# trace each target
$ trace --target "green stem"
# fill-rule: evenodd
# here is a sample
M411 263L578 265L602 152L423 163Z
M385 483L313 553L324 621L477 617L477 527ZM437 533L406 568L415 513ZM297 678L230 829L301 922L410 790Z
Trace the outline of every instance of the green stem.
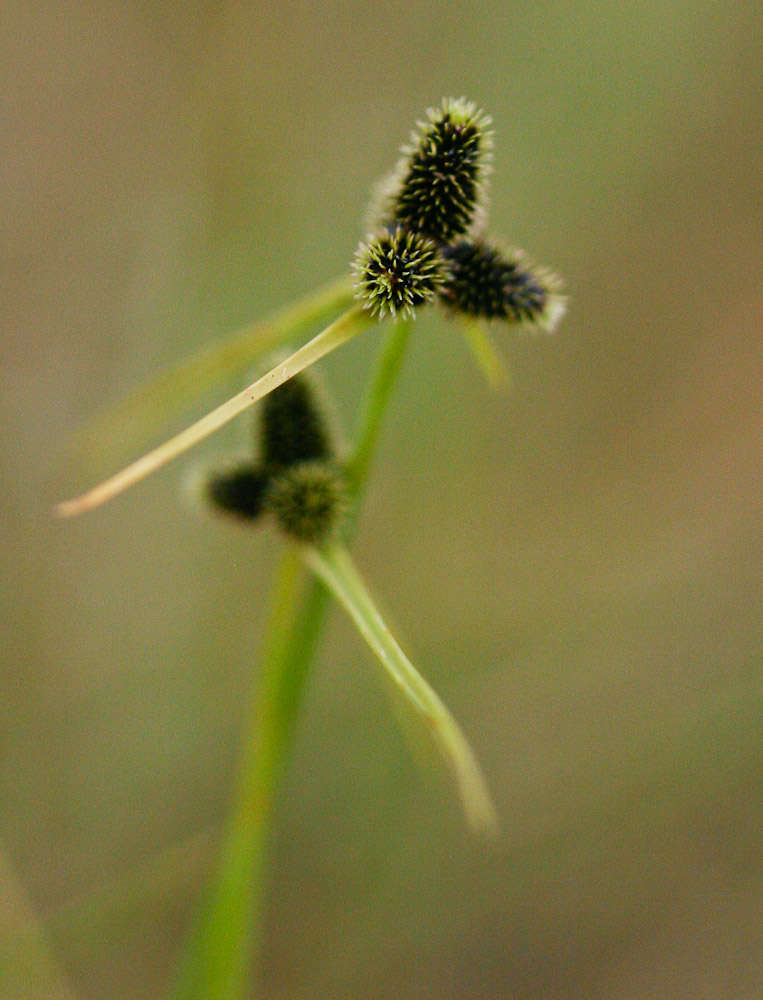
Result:
M345 538L349 538L353 530L359 503L378 441L384 415L392 389L397 379L408 342L412 325L410 320L396 323L392 332L383 343L375 376L366 395L356 437L356 444L346 466L346 478L352 507L345 531Z
M284 732L290 728L290 705L284 701L281 670L301 579L300 565L292 549L285 553L276 579L267 641L263 658L263 675L251 708L240 766L237 797L221 844L217 877L211 887L202 917L181 971L175 997L179 1000L224 1000L242 995L248 975L250 939L260 923L260 897L252 892L251 885L261 883L277 773L281 763L281 745Z
M278 783L286 765L309 668L322 631L330 594L313 574L301 595L295 579L295 565L299 565L296 547L287 548L277 582L264 657L263 672L247 731L232 812L222 846L213 888L188 951L175 996L176 1000L238 1000L245 992L252 956L258 950L266 885L266 870L273 810ZM385 339L369 389L349 467L348 490L352 517L347 534L351 536L356 512L382 422L409 335L410 324L398 322Z
M495 346L486 327L484 322L474 318L466 316L462 318L461 323L467 343L473 354L474 358L489 384L494 389L511 384L511 377L506 362Z

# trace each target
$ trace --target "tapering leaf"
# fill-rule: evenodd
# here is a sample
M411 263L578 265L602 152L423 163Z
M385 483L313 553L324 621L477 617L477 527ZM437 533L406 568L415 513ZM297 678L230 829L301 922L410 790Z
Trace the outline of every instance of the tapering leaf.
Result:
M75 516L95 508L124 491L207 437L270 392L353 337L363 329L373 324L374 320L359 307L353 307L301 348L246 388L165 443L144 455L111 477L80 496L58 504L55 510L58 515L64 517Z
M389 677L427 727L453 774L469 825L479 833L496 833L498 828L497 817L485 781L470 746L458 725L438 695L415 668L389 631L363 581L354 566L348 552L338 544L323 548L305 547L303 551L308 564L346 610Z

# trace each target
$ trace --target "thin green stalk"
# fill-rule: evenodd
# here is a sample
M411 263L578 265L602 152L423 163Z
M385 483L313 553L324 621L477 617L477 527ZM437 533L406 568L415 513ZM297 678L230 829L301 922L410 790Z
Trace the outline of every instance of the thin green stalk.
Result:
M322 631L330 594L313 574L302 593L296 583L294 567L299 564L296 547L291 546L284 552L265 648L263 672L247 732L231 818L222 845L215 881L200 921L190 943L174 1000L239 1000L248 982L252 956L258 949L267 879L266 871L273 807L279 781L286 764L309 667ZM385 339L369 389L349 468L348 491L352 515L357 509L385 412L409 336L410 323L397 323ZM347 534L352 535L352 519Z
M345 537L349 538L353 529L359 501L376 447L384 415L392 389L397 379L408 342L412 325L410 321L396 323L392 332L383 343L375 376L366 395L356 437L356 444L346 466L346 480L352 508L345 530Z
M175 996L179 1000L225 1000L242 995L248 977L251 937L260 924L261 895L252 892L252 886L262 882L268 834L284 733L290 729L291 714L283 699L283 680L281 668L293 621L295 604L300 585L300 565L292 548L284 554L276 579L267 641L263 658L263 673L250 713L240 767L236 800L221 843L217 875L211 887L202 916L181 971Z
M173 418L180 419L208 390L249 369L263 354L302 338L315 328L346 310L353 304L353 287L350 277L342 277L266 317L220 338L181 362L149 379L115 404L109 405L93 418L74 437L68 450L69 459L90 468L105 461L118 462L126 458L130 450L137 451L160 428L167 425Z
M460 319L465 338L477 364L491 387L495 389L511 384L511 376L505 360L495 346L485 325L484 321L470 317L465 316Z
M346 312L301 348L258 379L252 384L158 447L152 450L95 487L80 496L58 504L55 509L57 515L63 517L77 516L101 505L157 470L219 429L246 409L290 379L373 324L375 320L358 305Z

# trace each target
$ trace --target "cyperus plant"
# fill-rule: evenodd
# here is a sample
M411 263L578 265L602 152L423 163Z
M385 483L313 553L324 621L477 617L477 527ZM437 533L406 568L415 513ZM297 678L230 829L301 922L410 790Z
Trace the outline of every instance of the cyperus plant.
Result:
M482 228L484 191L491 143L487 117L466 100L444 99L440 108L428 111L428 120L410 146L403 147L403 158L391 178L383 183L372 218L378 231L359 247L353 266L357 279L353 292L346 280L319 291L280 316L234 335L230 342L204 354L157 381L155 393L140 393L134 406L128 403L109 424L113 427L137 412L138 424L143 411L166 399L176 402L176 387L182 384L185 396L201 391L203 377L211 372L216 378L247 366L266 344L270 349L286 342L315 316L340 310L355 298L357 302L296 352L194 424L79 497L60 503L56 509L60 516L76 516L108 501L198 443L289 379L364 330L387 311L393 316L405 315L434 298L433 289L458 312L485 319L496 317L494 282L470 300L468 309L460 305L458 268L450 281L423 237L439 244L446 255L453 237ZM517 255L505 294L510 299L517 282L525 278L541 291L520 310L506 308L501 319L552 332L565 309L556 278L548 272L522 270ZM418 211L411 210L411 202L418 202ZM468 134L468 143L456 139Z
M218 869L184 961L175 997L231 1000L244 994L258 921L275 790L286 759L308 666L321 631L329 593L345 608L398 693L434 739L452 773L469 823L478 832L496 831L496 815L472 750L449 712L394 640L347 551L384 413L399 369L416 310L437 301L462 322L477 356L490 375L501 366L481 324L486 320L552 330L564 309L555 277L528 264L521 252L502 249L484 236L486 183L493 143L487 116L466 100L445 99L414 132L393 174L379 187L371 208L368 237L357 247L351 274L270 320L239 333L167 374L104 420L102 428L145 426L145 415L193 395L213 378L239 371L265 351L287 343L322 318L340 313L325 329L202 419L80 497L58 505L58 514L70 517L100 505L183 452L261 399L258 448L236 463L209 473L201 488L210 508L247 527L270 516L288 542L277 581L259 688L248 727L232 809L221 844ZM300 374L317 360L388 315L395 319L363 400L353 449L340 460L311 386ZM311 572L303 587L300 564Z

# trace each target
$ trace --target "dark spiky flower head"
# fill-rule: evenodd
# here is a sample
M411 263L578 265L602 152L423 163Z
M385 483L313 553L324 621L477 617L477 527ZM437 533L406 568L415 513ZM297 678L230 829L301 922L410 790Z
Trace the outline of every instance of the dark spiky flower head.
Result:
M227 470L213 473L205 482L205 494L208 501L216 511L236 517L243 520L254 520L264 511L268 482L268 477L265 472L247 463L242 463Z
M289 536L301 542L320 544L330 535L346 506L344 484L340 470L331 463L314 461L302 463L288 467L273 477L267 491L266 505L275 515L281 529Z
M516 250L506 251L480 240L463 240L443 250L449 265L449 276L440 296L454 309L472 316L533 325L551 331L564 312L564 299L559 293L559 281L554 275L529 263L522 252Z
M418 124L409 144L402 149L403 156L383 198L382 216L388 216L398 223L442 243L446 243L472 230L483 209L485 184L493 138L488 130L490 119L472 103L462 99L445 98L440 106L427 112L427 120Z
M253 521L263 512L273 512L286 532L303 540L314 540L325 535L341 506L342 478L332 459L333 453L328 429L311 379L302 374L285 383L272 392L265 401L259 425L261 461L259 465L246 459L205 474L199 483L202 488L201 495L214 511L234 516L243 521Z
M260 428L263 463L268 470L272 471L306 461L331 459L332 453L328 434L323 415L316 401L314 388L309 378L303 375L289 380L267 396L263 402Z
M387 311L392 315L413 315L415 308L433 300L445 280L445 269L442 255L437 245L426 237L398 226L383 232L359 246L353 262L356 296L363 306L374 315L383 317Z

